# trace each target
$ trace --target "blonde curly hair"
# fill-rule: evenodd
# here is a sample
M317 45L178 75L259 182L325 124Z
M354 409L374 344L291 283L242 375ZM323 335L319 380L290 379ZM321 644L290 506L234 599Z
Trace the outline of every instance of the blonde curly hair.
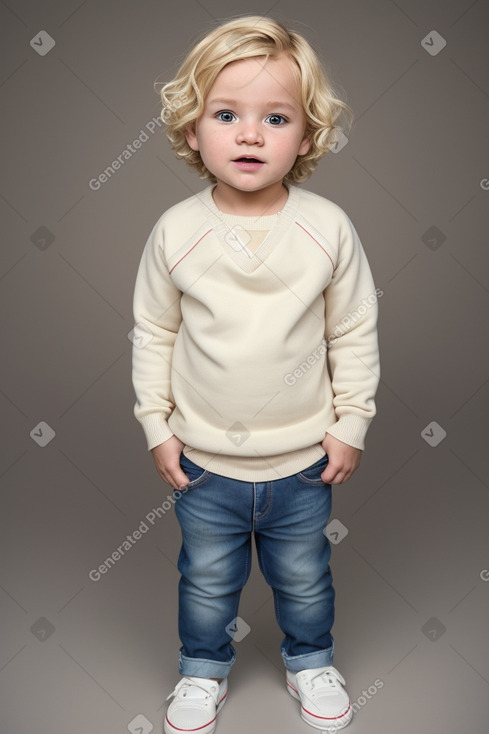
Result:
M351 128L354 112L347 103L340 100L315 51L302 35L290 30L272 18L251 15L241 17L224 23L208 33L191 49L181 65L174 79L163 86L159 92L163 106L160 117L167 126L166 134L177 157L185 160L187 164L198 171L201 179L209 179L215 183L217 178L205 167L199 152L189 148L185 134L186 128L193 125L203 113L207 96L218 74L228 63L240 59L262 56L275 58L284 53L291 59L293 73L300 85L301 99L306 119L305 135L312 142L309 151L303 155L298 155L292 169L284 178L284 182L300 183L306 180L316 168L319 161L341 137L340 133L347 134Z

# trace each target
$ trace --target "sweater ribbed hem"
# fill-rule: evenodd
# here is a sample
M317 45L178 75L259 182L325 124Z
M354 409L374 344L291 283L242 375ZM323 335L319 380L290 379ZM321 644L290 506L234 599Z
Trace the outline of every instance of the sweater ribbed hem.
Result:
M242 457L210 453L196 449L186 445L183 450L184 455L196 464L213 473L227 477L244 481L256 482L273 481L293 475L307 468L324 456L325 452L320 443L309 447L282 454L266 457Z
M173 431L169 428L168 424L164 417L163 413L159 412L157 413L153 413L137 418L142 426L146 438L148 451L172 437L174 435Z
M349 445L364 451L365 443L365 436L372 420L373 416L369 418L350 413L341 416L337 422L328 428L326 432L330 434L339 440Z

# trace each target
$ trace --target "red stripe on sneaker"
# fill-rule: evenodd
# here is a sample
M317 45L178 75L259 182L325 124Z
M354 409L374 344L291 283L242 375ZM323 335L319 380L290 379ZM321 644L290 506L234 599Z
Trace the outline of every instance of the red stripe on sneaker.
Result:
M166 720L170 725L173 729L183 732L193 732L198 731L208 726L214 722L215 720L216 722L217 715L216 717L205 724L199 727L191 729L184 729L176 726L169 721L168 716L166 716Z
M166 720L171 727L176 730L183 732L197 732L213 723L217 719L217 715L211 720L205 724L201 726L195 728L189 729L185 729L178 727L171 723L169 719L167 714L166 716ZM218 705L226 698L227 694L227 688L221 699L219 700Z
M337 720L342 718L346 715L347 715L350 709L351 705L352 704L349 704L347 709L341 714L339 716L333 717L326 717L320 716L308 710L303 706L302 707L302 708L306 713L315 718L325 720Z
M327 720L337 720L342 718L347 715L351 707L351 703L349 702L348 708L340 715L336 717L323 717L316 714L308 710L302 705L302 709L311 716L318 719ZM298 690L287 678L287 685L300 695Z

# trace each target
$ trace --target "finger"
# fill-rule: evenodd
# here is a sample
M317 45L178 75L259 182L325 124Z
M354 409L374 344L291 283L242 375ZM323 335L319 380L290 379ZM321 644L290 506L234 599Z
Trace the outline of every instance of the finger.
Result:
M351 467L350 469L346 470L345 475L343 481L345 481L349 480L355 471L356 469L356 467Z
M159 471L160 478L167 484L173 488L174 488L173 484L173 480L171 474L166 470L162 468Z
M337 474L334 479L331 483L333 485L338 485L342 483L343 482L342 475L338 474Z
M324 483L332 484L336 483L336 478L338 473L335 467L329 466L327 470L325 470L321 476L322 479Z
M189 477L185 473L180 470L174 472L172 478L175 483L175 486L172 485L174 489L181 489L188 485L190 481Z
M342 484L345 480L345 474L343 470L340 469L336 471L334 478L331 482L332 484L337 485Z

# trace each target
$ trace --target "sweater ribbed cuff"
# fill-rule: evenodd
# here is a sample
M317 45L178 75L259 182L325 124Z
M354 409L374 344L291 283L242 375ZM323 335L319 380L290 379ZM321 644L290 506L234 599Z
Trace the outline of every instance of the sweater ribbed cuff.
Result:
M326 432L345 443L361 450L365 449L365 437L373 417L369 418L350 413L341 416L338 421L328 428Z
M161 412L146 415L139 418L138 419L142 426L147 441L148 451L172 437L174 434Z

